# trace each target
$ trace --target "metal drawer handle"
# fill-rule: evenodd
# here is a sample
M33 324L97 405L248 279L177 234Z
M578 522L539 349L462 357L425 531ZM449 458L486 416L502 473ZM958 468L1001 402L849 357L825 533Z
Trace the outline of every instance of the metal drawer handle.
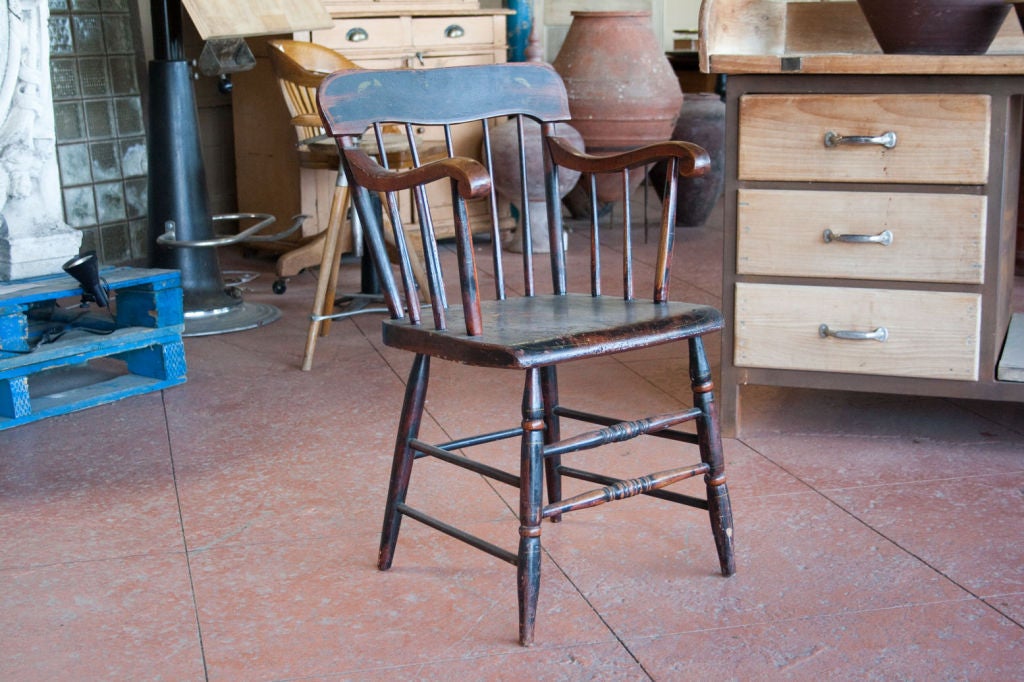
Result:
M827 324L821 324L818 329L819 336L823 338L832 337L844 340L861 341L868 341L872 340L880 342L885 342L888 338L888 330L884 327L880 327L870 332L862 332L843 330L831 330Z
M346 34L346 40L350 42L362 42L369 39L369 34L364 28L356 27L349 30Z
M856 243L873 243L885 246L891 245L893 241L893 235L891 231L886 230L876 235L846 234L839 234L835 233L830 229L823 230L823 239L825 243L837 242Z
M457 24L454 24L447 26L444 32L445 37L451 39L455 39L463 37L465 35L465 31L463 27Z
M895 147L897 143L897 137L895 132L889 131L877 136L844 136L832 131L825 132L824 141L825 147L830 148L842 145L879 145L887 149L891 149Z

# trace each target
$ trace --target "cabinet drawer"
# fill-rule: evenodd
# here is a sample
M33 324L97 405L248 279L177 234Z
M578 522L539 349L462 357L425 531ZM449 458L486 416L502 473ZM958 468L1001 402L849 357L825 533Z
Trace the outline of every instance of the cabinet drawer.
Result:
M407 30L401 17L383 17L381 18L358 18L336 19L332 28L324 31L313 31L311 41L331 48L354 59L359 52L391 49L396 50L408 45Z
M741 366L964 380L978 380L979 333L981 297L970 293L871 289L738 283L736 287L735 322L735 365ZM885 329L886 340L850 340L821 335L822 324L833 330L864 333Z
M911 95L830 95L747 95L740 98L740 129L738 175L741 180L872 182L959 184L986 184L989 175L990 97L986 95L915 94ZM890 148L856 138L876 138L889 133L895 134L895 144ZM828 144L834 135L843 137L845 142Z
M495 41L495 22L492 17L484 16L475 17L469 16L448 16L446 17L415 17L412 21L412 44L417 48L439 47L459 47L467 45L492 45Z
M739 189L737 219L737 273L747 274L963 283L978 284L983 282L987 198L976 195L949 194ZM884 241L866 242L855 240L867 237Z

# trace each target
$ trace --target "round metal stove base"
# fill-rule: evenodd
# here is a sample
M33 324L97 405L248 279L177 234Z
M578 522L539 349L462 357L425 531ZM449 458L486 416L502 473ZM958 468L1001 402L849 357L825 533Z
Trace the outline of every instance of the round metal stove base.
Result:
M245 302L222 311L211 311L185 312L185 318L184 337L192 337L218 334L241 331L260 327L271 323L280 318L282 312L276 307L268 304Z

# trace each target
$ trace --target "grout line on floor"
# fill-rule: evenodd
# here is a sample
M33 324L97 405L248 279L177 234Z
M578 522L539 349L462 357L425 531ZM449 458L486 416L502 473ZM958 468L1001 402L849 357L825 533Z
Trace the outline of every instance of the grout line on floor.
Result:
M853 519L858 523L909 556L913 558L929 569L966 593L999 613L1004 615L987 602L979 595L946 573L918 554L865 521L827 494L827 489L820 489L806 481L801 477L750 444L744 441L740 441L753 451L807 487L817 495Z
M598 608L592 603L584 592L551 554L543 544L542 550L550 563L554 565L583 601L620 645L625 653L629 655L649 680L654 680L654 677L641 660L608 621Z
M984 597L979 599L991 608L995 610L1008 620L1009 620L1024 630L1024 621L1019 617L1014 616L1003 610L996 604L991 601L1008 595L993 595L988 597ZM1021 594L1019 593L1008 593L1011 594Z
M161 390L161 406L164 418L168 452L175 495L175 499L184 552L184 557L191 595L197 639L202 663L204 680L209 680L209 671L197 598L189 548L184 522L182 505L171 437L171 426L169 422L165 392Z
M840 510L874 533L919 562L946 580L1000 615L1007 618L1019 626L1023 627L1017 620L1011 619L990 603L982 596L945 572L923 557L860 518L837 501L833 499L823 491L815 489L816 492Z

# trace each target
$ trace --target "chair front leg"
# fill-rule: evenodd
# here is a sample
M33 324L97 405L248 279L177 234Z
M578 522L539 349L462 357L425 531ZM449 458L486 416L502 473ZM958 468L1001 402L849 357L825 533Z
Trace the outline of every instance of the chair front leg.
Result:
M408 378L395 448L379 551L378 566L379 570L387 570L392 564L402 516L397 507L405 502L415 455L409 444L410 439L416 438L419 432L429 377L429 356L416 354Z
M517 560L517 569L519 612L519 638L522 645L527 646L533 643L540 578L541 546L541 519L543 500L543 487L544 403L540 369L527 370L522 404L523 430L521 450L520 501L520 536Z
M714 387L709 362L708 364L701 337L693 337L689 341L690 374L695 406L702 410L703 416L697 420L698 442L702 461L709 465L710 469L705 478L710 521L718 552L721 571L724 576L731 576L735 571L732 511L726 480L723 450L713 391Z

